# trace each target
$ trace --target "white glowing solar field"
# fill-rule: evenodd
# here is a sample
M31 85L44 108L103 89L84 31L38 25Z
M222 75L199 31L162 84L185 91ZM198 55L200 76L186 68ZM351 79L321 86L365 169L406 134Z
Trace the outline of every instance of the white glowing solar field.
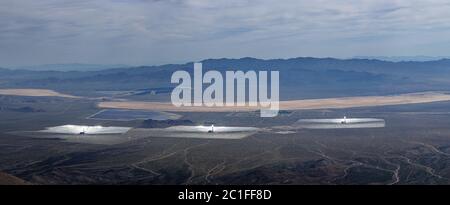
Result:
M130 130L127 135L135 136L144 135L152 137L165 137L188 138L192 138L215 139L241 139L254 134L262 129L254 127L241 127L219 126L174 126L166 128L138 128Z
M62 125L60 126L48 127L42 130L34 131L20 131L12 133L17 135L33 137L34 138L59 139L77 143L102 144L115 144L127 142L133 140L149 137L153 137L188 138L213 139L241 139L247 137L256 133L262 129L254 127L242 127L220 126L174 126L166 128L134 128L130 127L98 126L76 125Z
M380 128L385 127L385 119L369 118L347 118L343 118L329 119L302 119L293 124L293 128L316 129L335 129L356 128Z
M385 127L385 120L374 118L345 118L325 119L301 119L289 126L285 126L269 128L246 127L228 126L216 126L212 125L206 126L173 126L165 128L138 128L114 126L107 126L69 125L65 125L50 127L36 131L24 131L17 134L41 138L56 138L66 140L70 142L102 144L114 144L126 142L130 140L151 137L188 138L211 139L241 139L255 134L262 131L269 131L278 134L292 134L297 133L292 129L332 129L355 128L378 128Z
M22 136L26 136L34 138L57 139L64 140L68 142L82 143L95 144L104 144L106 145L122 143L131 140L126 133L132 129L131 127L125 127L103 126L95 125L97 126L79 125L62 125L60 126L48 127L42 130L32 131L15 131L10 133L13 134Z
M41 132L47 133L62 134L75 134L79 135L102 134L122 134L127 132L132 128L128 127L111 127L97 126L75 125L63 125L61 126L49 127L44 130L38 131Z
M257 131L260 129L253 127L240 127L220 126L172 126L164 129L168 131L179 132L188 132L203 133L207 133L212 131L215 133L222 133L243 132L250 132Z

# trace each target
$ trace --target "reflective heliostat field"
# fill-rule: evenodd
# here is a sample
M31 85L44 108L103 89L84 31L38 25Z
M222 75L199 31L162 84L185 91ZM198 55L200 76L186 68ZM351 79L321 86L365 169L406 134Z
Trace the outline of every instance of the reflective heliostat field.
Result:
M296 122L292 125L294 128L313 129L335 129L356 128L380 128L385 127L385 119L369 118L336 118L334 119L301 119Z

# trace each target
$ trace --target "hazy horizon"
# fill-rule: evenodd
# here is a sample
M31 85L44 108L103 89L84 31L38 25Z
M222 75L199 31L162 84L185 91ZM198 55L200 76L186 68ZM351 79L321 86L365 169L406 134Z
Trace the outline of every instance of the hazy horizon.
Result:
M409 62L407 61L415 62L419 62L436 61L446 59L450 59L450 56L424 56L418 55L420 56L355 56L346 58L330 57L299 56L295 57L287 58L258 58L249 56L245 56L233 58L214 58L202 59L195 61L193 60L181 62L176 62L157 64L137 64L133 65L129 64L95 64L78 62L41 64L20 65L12 66L4 66L0 65L0 68L15 69L22 69L41 70L46 67L55 68L59 66L79 67L83 67L87 68L91 67L96 68L115 68L128 67L151 66L160 66L172 64L184 64L196 62L200 62L206 60L228 59L239 60L237 59L251 58L261 60L277 60L275 59L287 60L299 58L309 58L324 59L328 58L342 60L355 60L359 59L372 60L377 60L391 62Z

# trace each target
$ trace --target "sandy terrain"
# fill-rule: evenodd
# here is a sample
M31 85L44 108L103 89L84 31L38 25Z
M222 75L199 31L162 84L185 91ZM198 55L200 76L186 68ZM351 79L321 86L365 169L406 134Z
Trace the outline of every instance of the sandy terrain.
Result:
M23 96L42 97L48 96L55 97L78 98L80 98L75 96L70 95L62 94L52 90L44 89L0 89L0 95L8 95Z
M300 100L284 101L280 102L280 106L284 109L290 110L305 109L315 109L338 108L365 107L370 106L380 106L393 105L412 104L427 103L443 101L450 101L450 95L438 92L424 92L420 93L411 93L398 95L382 96L347 97L337 98L316 99Z
M423 92L421 93L411 93L398 95L382 96L347 97L337 98L310 99L302 100L280 101L280 109L285 110L323 109L360 107L392 105L411 104L426 103L444 101L450 101L450 95L448 94L437 92ZM204 106L198 107L175 107L169 102L154 102L132 101L126 101L124 102L101 102L97 105L102 108L134 109L151 110L183 112L224 112L243 111L256 110L260 108L256 107L208 107Z

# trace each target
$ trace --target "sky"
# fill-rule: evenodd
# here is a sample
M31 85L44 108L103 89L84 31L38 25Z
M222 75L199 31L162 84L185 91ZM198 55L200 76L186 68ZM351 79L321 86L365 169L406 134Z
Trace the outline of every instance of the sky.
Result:
M442 0L304 0L125 0L0 0L0 67L68 63L149 65L190 62L211 58L230 58L253 57L266 59L277 58L289 58L302 56L347 58L354 56L409 56L413 55L444 56L450 54L450 2Z

